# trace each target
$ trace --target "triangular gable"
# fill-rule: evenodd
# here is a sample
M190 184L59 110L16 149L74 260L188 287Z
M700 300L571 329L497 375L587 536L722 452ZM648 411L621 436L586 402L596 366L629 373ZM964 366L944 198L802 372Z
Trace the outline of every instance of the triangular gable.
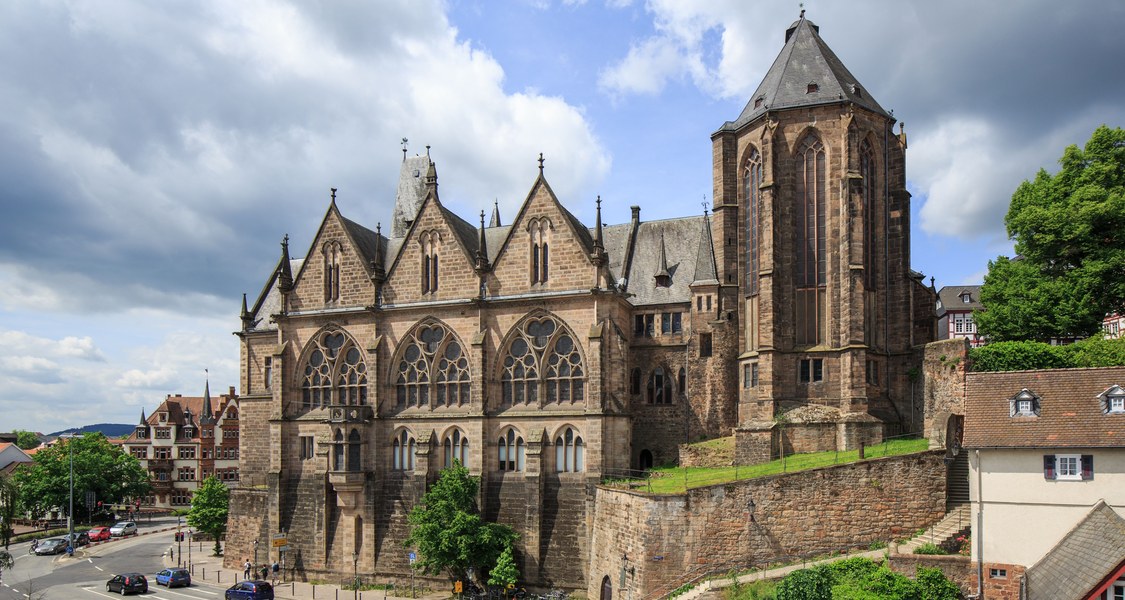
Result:
M505 279L502 272L517 267L521 273L517 279L523 279L526 266L511 267L506 264L513 239L528 235L527 228L528 213L532 205L541 197L556 211L558 215L552 215L552 228L570 235L560 235L551 249L552 255L551 261L553 265L566 265L584 264L594 267L591 257L593 249L593 239L588 228L563 206L541 172L540 173L512 222L511 226L498 251L493 266L493 273L500 279ZM561 253L557 242L568 238L573 239L575 252ZM582 254L583 262L573 261L576 254Z
M1094 592L1104 591L1111 573L1120 572L1122 563L1125 559L1125 520L1101 499L1082 520L1072 529L1039 561L1026 570L1027 600L1053 600L1065 598L1084 598L1095 597Z
M329 237L339 240L344 250L340 266L341 270L339 281L355 280L346 271L361 270L364 276L357 278L368 283L360 289L353 287L341 288L338 304L346 306L361 305L373 299L374 287L370 280L371 270L370 259L374 251L375 233L343 217L333 199L329 206L298 270L294 277L291 306L295 311L325 306L323 280L306 280L310 273L322 274L324 267L320 249ZM349 252L355 260L348 260Z
M413 273L408 276L402 273L403 261L412 256L419 259L413 264L420 264L421 259L419 245L414 242L421 233L436 228L443 230L443 252L439 255L442 260L438 268L445 282L451 281L450 275L455 272L468 272L475 278L473 271L477 229L443 207L436 193L431 190L427 194L420 207L416 218L411 224L387 270L387 278L383 288L384 297L393 304L408 298L421 298L418 278ZM465 289L444 283L438 287L438 296L462 296ZM459 255L464 262L456 271L451 271L450 259ZM409 280L400 282L405 277Z

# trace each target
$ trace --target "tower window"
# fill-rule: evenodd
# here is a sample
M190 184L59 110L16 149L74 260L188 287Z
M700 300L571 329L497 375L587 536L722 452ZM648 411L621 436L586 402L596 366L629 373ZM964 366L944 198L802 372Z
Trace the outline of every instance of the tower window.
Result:
M806 93L809 94L814 93L819 91L819 85L814 82L810 82L807 86Z
M799 382L806 383L819 382L823 380L823 359L802 359L799 363Z
M264 382L264 386L267 390L271 389L272 371L272 357L265 357L264 362L264 372L263 376Z
M760 188L762 181L762 164L761 157L757 149L752 149L747 164L744 181L744 196L746 200L746 233L747 241L746 252L747 292L752 295L758 294L759 250L759 218Z
M797 156L796 195L798 200L796 225L797 267L796 300L796 343L803 345L821 344L825 336L826 322L826 165L824 148L817 136L809 135L802 144Z
M701 333L699 340L699 357L712 357L712 333Z

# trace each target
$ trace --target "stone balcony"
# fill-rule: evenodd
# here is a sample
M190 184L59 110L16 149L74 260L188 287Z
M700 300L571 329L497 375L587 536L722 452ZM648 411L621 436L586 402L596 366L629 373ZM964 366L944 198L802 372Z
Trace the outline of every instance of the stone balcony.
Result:
M372 407L368 405L334 405L329 408L328 423L365 423L370 421L374 416Z
M345 514L352 512L358 507L362 499L367 477L364 472L356 471L329 471L328 476L329 482L333 487L337 495L337 504L344 510Z

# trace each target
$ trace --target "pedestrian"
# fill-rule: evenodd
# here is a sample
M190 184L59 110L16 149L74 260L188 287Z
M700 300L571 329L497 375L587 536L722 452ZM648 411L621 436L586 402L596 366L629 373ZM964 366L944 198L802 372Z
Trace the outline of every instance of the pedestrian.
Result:
M247 557L244 564L244 579L246 580L250 579L250 576L252 567L251 563Z
M260 575L261 573L261 580L263 580L264 581L268 579L269 573L269 568L265 565L263 564L261 568Z
M275 560L272 565L273 581L274 585L276 585L278 580L280 568L279 562Z

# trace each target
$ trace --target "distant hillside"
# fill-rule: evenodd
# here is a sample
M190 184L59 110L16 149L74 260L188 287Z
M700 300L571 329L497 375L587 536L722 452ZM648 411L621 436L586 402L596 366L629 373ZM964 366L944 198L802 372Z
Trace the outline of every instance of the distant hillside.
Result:
M75 428L64 430L49 434L51 436L57 436L63 434L95 432L101 432L108 438L116 438L128 435L133 431L136 425L122 424L102 423L100 424L89 425L79 428Z

